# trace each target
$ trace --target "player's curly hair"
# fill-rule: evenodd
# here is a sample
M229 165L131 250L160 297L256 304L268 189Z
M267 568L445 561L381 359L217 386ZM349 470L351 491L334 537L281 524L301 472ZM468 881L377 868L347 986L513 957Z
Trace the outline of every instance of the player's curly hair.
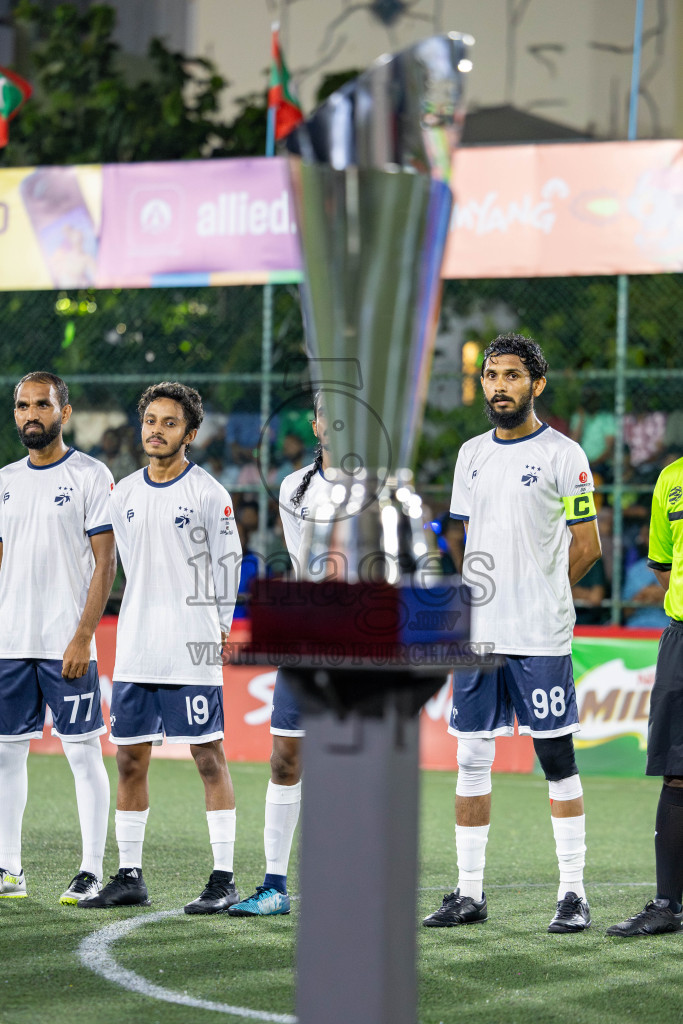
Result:
M34 371L25 375L19 380L15 386L13 396L15 405L20 388L25 384L29 382L44 383L52 385L55 389L61 410L69 403L69 393L67 384L62 378L48 371Z
M318 441L315 450L315 458L312 466L303 477L299 486L291 499L292 504L295 508L299 507L308 488L312 479L318 471L322 468L323 454L322 442ZM314 398L314 413L317 418L323 399L323 391L316 391Z
M497 336L485 350L482 365L482 375L489 357L508 354L517 355L529 371L532 381L545 377L549 366L538 343L534 339L510 332Z
M148 387L142 395L138 404L138 412L141 423L149 405L158 399L167 398L172 400L181 405L187 426L187 432L199 428L204 418L204 413L201 396L195 389L178 382L163 382Z

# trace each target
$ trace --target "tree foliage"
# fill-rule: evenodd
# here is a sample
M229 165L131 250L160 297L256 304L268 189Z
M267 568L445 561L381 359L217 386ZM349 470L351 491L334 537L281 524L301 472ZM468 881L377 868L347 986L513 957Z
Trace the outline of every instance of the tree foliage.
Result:
M157 38L150 43L147 75L137 82L129 81L119 58L119 48L112 39L117 12L107 4L95 4L82 15L74 5L65 2L50 12L38 3L20 0L15 12L15 22L31 41L29 76L35 88L34 96L12 125L11 143L0 155L0 164L17 166L188 159L225 155L231 128L217 119L220 94L227 84L210 61L172 52Z

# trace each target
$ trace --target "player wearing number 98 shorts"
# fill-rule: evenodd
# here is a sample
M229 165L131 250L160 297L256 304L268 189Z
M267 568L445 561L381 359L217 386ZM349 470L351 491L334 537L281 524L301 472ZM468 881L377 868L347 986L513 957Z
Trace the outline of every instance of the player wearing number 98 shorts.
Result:
M593 483L587 459L580 446L538 419L533 404L545 387L547 363L539 346L531 339L512 334L498 336L485 351L481 378L487 414L495 429L466 442L458 453L450 515L465 522L467 535L462 578L472 587L471 641L498 655L499 664L454 673L453 708L448 731L458 738L458 776L456 788L456 846L459 874L458 886L423 923L429 927L450 926L485 920L488 915L483 880L491 801L491 772L497 736L512 735L516 714L520 733L531 735L549 786L552 820L560 875L556 911L547 930L551 932L580 932L591 924L583 881L585 854L585 821L582 789L574 756L572 735L579 727L571 660L571 642L575 618L571 589L598 559L601 552L592 493Z
M81 907L92 909L150 903L142 872L142 849L149 808L148 775L152 746L166 738L170 743L188 743L204 786L209 837L213 851L213 871L201 895L184 907L187 913L210 914L223 912L240 898L232 878L236 819L234 792L223 748L223 723L221 642L225 642L231 626L240 572L241 551L230 495L216 480L185 457L188 445L193 441L203 418L202 400L196 390L177 383L164 383L147 388L139 403L143 446L150 465L121 480L112 505L112 524L127 581L118 624L111 713L112 741L117 744L118 788L116 818L119 870L96 897L78 902Z

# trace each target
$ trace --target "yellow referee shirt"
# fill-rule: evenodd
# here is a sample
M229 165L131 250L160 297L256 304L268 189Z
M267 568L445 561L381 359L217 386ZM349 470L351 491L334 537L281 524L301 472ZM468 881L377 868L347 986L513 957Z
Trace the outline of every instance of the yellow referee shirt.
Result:
M669 588L665 596L664 607L667 613L674 619L683 620L683 457L664 469L657 480L653 496L649 541L648 563L651 568L671 572Z

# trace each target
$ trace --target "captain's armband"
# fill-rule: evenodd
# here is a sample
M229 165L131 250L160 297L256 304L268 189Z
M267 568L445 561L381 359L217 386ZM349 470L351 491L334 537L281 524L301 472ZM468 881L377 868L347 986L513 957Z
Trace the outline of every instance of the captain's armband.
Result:
M594 497L592 492L585 493L562 498L565 510L566 519L568 525L573 525L580 522L589 521L596 518L597 515L594 502Z
M576 522L585 522L588 520L596 518L595 503L593 499L593 491L585 495L572 495L568 498L563 498L562 502L568 526L572 526Z

